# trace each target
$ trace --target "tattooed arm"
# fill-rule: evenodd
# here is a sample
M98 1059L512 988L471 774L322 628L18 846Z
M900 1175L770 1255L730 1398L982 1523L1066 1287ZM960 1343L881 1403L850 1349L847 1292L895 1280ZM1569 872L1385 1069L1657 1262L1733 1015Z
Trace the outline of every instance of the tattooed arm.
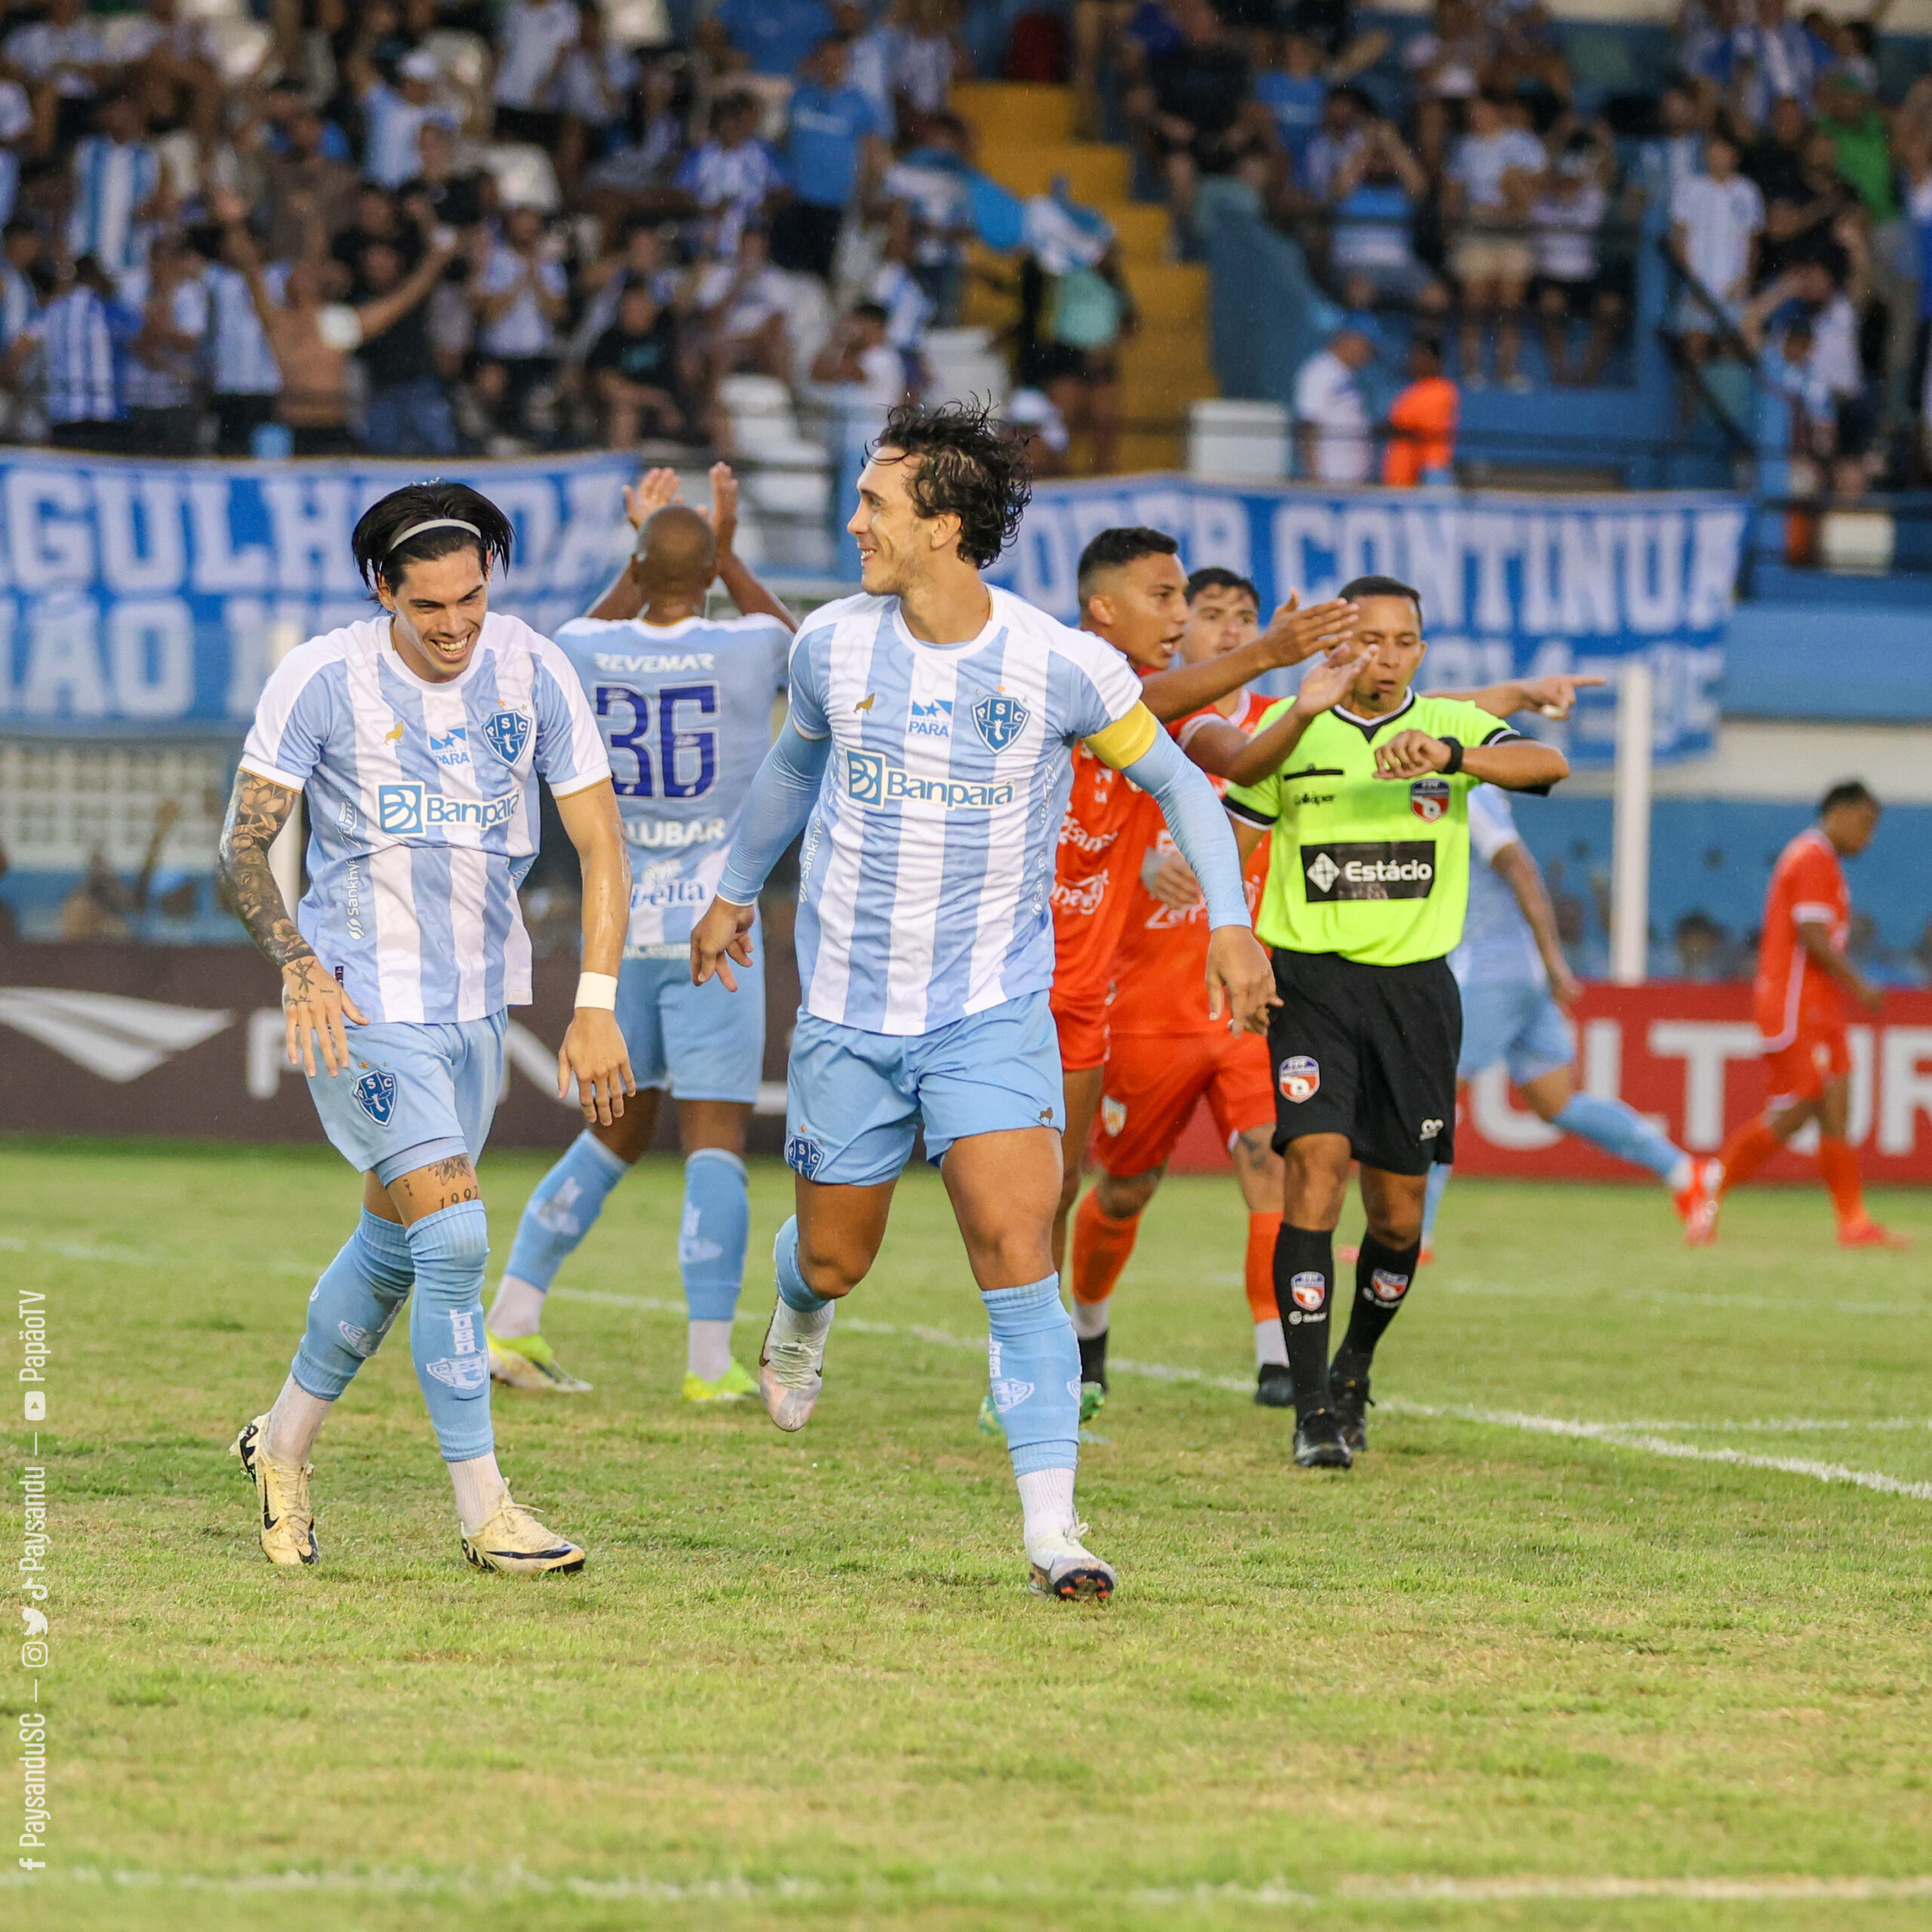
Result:
M319 961L293 922L269 866L269 849L294 808L298 793L243 768L238 770L219 848L218 873L238 915L262 953L281 969L288 1061L312 1076L316 1071L316 1042L319 1041L323 1066L332 1075L351 1063L343 1023L367 1023L364 1015Z

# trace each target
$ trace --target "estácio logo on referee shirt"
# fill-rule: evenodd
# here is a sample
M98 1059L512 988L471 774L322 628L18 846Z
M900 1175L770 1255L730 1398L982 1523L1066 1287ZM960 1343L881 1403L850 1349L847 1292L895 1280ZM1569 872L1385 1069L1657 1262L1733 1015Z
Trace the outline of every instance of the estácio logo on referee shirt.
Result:
M1310 1057L1297 1055L1288 1057L1281 1063L1278 1070L1278 1084L1281 1094L1291 1103L1301 1103L1312 1097L1319 1089L1321 1077L1318 1061Z

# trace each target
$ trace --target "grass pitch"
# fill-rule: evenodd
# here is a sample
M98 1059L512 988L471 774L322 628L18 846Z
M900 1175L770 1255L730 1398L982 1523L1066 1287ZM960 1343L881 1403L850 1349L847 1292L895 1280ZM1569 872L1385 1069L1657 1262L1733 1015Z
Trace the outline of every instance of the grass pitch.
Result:
M11 1281L42 1294L54 1352L41 1444L52 1503L48 1666L8 1666L20 1709L37 1674L52 1776L49 1869L0 1884L0 1925L48 1927L1877 1927L1932 1924L1927 1558L1932 1553L1932 1199L1897 1195L1874 1206L1919 1240L1913 1257L1837 1252L1821 1194L1755 1192L1732 1204L1719 1248L1687 1254L1657 1190L1456 1183L1430 1269L1383 1350L1370 1455L1345 1476L1294 1470L1287 1417L1251 1406L1239 1202L1226 1180L1176 1180L1155 1203L1115 1307L1116 1390L1082 1459L1081 1506L1124 1585L1105 1611L1029 1599L1005 1455L975 1433L984 1327L936 1180L908 1175L881 1263L835 1328L817 1418L786 1438L755 1409L695 1414L680 1403L675 1164L641 1168L562 1276L548 1330L592 1396L497 1400L502 1458L518 1493L592 1552L585 1574L534 1586L467 1571L401 1334L365 1372L321 1443L315 1481L324 1567L287 1575L263 1562L228 1441L278 1386L313 1277L352 1224L356 1183L328 1153L14 1143L0 1147L0 1248ZM758 1164L742 1358L755 1354L789 1177ZM483 1167L498 1258L542 1161L506 1153ZM2 1435L16 1481L29 1445L15 1406Z

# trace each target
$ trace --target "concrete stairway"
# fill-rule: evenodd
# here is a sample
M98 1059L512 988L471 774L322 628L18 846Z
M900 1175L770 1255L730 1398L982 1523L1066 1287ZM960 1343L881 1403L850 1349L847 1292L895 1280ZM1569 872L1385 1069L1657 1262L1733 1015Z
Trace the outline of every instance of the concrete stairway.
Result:
M1166 208L1129 199L1131 157L1125 146L1074 140L1074 97L1068 88L975 81L955 87L951 106L974 131L977 165L995 181L1023 196L1046 193L1056 176L1066 177L1075 199L1103 211L1118 234L1128 281L1140 318L1138 332L1122 345L1121 411L1128 428L1121 438L1121 466L1126 471L1177 467L1182 460L1187 412L1192 401L1218 393L1209 358L1208 275L1204 269L1167 260L1170 221ZM977 281L968 298L966 320L1004 327L1012 321L1013 303Z

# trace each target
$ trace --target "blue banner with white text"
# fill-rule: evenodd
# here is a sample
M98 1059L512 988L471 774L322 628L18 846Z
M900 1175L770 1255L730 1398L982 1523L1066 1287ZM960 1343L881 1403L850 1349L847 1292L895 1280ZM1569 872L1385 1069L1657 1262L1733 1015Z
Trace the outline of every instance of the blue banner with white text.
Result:
M350 534L363 509L388 491L431 472L426 464L146 463L22 451L0 463L0 731L128 735L165 731L231 733L246 728L279 638L306 638L368 615L373 605L352 561ZM613 454L528 463L450 463L438 472L481 488L512 518L517 536L510 568L491 592L492 607L521 617L546 634L589 606L620 563L628 541L621 491L638 472L635 457Z
M1057 617L1075 619L1076 561L1087 540L1110 525L1147 525L1176 535L1189 569L1218 564L1253 579L1266 614L1292 591L1315 601L1359 575L1391 574L1420 591L1429 651L1420 681L1426 688L1469 687L1513 675L1595 672L1610 680L1603 691L1585 694L1568 724L1536 728L1562 745L1576 766L1607 764L1614 755L1614 684L1620 665L1641 657L1656 674L1656 757L1678 760L1709 752L1715 740L1724 649L1748 512L1740 498L1704 493L1569 496L1381 491L1235 490L1176 477L1154 476L1096 483L1042 483L994 577Z

